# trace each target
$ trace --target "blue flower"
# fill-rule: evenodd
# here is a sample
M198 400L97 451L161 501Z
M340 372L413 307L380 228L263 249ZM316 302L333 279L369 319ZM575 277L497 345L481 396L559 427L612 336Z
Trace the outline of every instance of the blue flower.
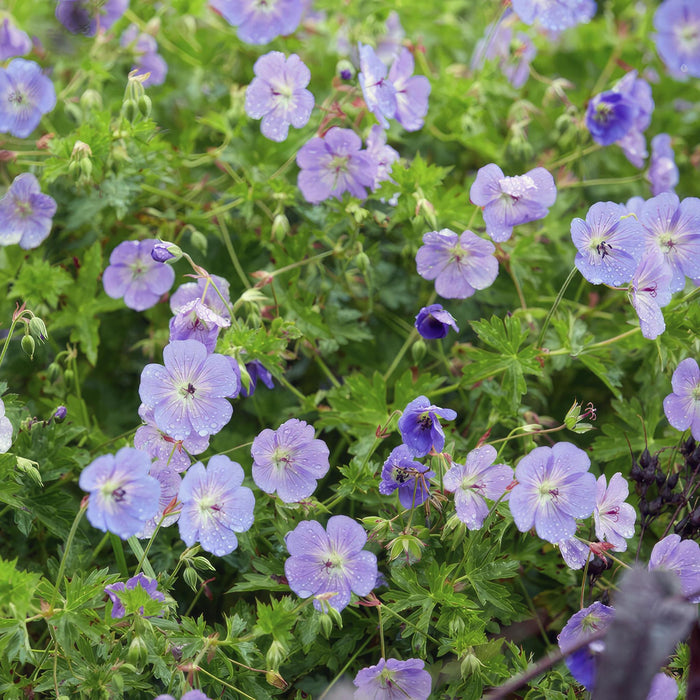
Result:
M122 17L129 5L129 0L107 0L97 3L86 0L60 0L55 11L55 16L68 31L75 34L79 33L89 37L94 36L98 29L106 30Z
M451 327L457 332L460 331L453 316L447 311L443 309L442 305L437 303L422 308L416 316L414 325L422 337L426 339L438 339L446 337Z
M399 501L404 508L410 509L423 504L429 496L429 479L435 476L434 472L428 471L428 467L413 460L413 452L405 445L400 445L392 451L383 466L379 491L381 495L389 495L398 489Z
M266 44L279 35L288 35L294 32L300 22L303 10L303 3L299 0L267 0L263 3L256 0L212 0L210 4L213 9L220 14L233 26L238 26L238 38L245 43L254 44Z
M554 31L561 31L580 23L587 23L594 16L596 9L596 4L594 0L513 0L512 5L514 11L525 24L531 24L536 20L545 28Z
M20 138L25 138L37 127L43 114L50 112L56 105L56 96L52 82L43 74L39 65L34 62L20 58L14 58L5 69L0 68L0 133L8 133Z
M0 26L0 61L15 57L22 56L30 52L32 48L32 42L27 33L19 29L13 25L7 16Z
M25 249L35 248L43 242L50 233L52 225L52 219L56 211L57 206L55 200L51 196L41 193L39 184L35 176L29 173L24 173L16 177L0 201L0 245L18 244Z
M398 427L404 443L411 451L414 457L421 457L426 455L434 448L438 453L443 449L445 441L444 431L439 421L438 416L448 420L454 420L457 415L453 409L443 409L431 404L428 398L424 396L420 396L408 404L398 422Z
M637 108L627 96L614 90L610 90L597 95L589 102L586 114L586 125L589 130L594 141L600 145L607 146L623 138L633 126L637 112Z

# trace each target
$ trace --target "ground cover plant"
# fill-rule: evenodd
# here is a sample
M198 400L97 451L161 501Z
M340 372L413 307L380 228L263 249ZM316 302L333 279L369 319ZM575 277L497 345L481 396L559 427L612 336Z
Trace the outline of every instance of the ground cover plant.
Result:
M674 699L699 692L700 522L700 305L700 10L694 0L515 0L511 2L346 0L172 0L168 2L8 0L0 11L0 386L0 693L3 698L295 698L375 700L494 697Z

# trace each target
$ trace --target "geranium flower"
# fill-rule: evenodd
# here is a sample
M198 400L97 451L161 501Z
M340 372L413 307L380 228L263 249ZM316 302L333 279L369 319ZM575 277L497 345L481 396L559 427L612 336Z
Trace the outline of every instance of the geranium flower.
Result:
M671 71L678 74L686 74L697 78L700 77L700 8L694 0L665 0L657 9L653 18L653 24L657 33L651 36L655 41L657 50L661 58Z
M53 217L57 207L55 200L51 196L41 193L40 186L35 176L30 173L23 173L15 178L5 194L0 201L0 245L18 244L25 249L36 248L46 239L51 230Z
M416 131L422 127L428 110L428 100L431 90L431 86L427 77L422 75L414 76L414 59L412 53L404 46L394 61L389 71L388 77L395 91L395 117L401 126L407 131Z
M648 565L648 570L663 569L671 571L677 574L682 592L694 604L700 603L700 544L690 539L682 540L678 534L670 534L657 543L652 550Z
M256 390L258 379L269 389L274 389L274 384L272 374L259 360L252 360L244 365L249 377L249 385L247 389L241 382L241 396L247 398L253 395Z
M146 539L152 536L159 524L163 527L168 527L179 520L179 509L175 509L163 518L164 512L178 495L182 482L182 478L175 467L169 465L164 461L158 460L152 464L149 472L160 484L159 508L156 514L146 522L143 528L136 536L142 539Z
M109 28L122 17L129 5L129 0L105 0L99 3L88 0L59 0L55 12L55 16L70 33L79 33L89 37L94 36L98 28L103 31Z
M80 473L79 487L90 494L87 511L87 518L95 528L116 534L123 539L127 539L141 531L147 521L157 514L161 489L159 482L149 474L151 459L147 454L134 448L124 447L114 455L104 455L96 459Z
M399 501L404 508L410 509L421 505L429 498L429 480L435 476L434 472L428 471L428 467L414 460L412 451L405 445L400 445L393 450L383 465L379 487L379 493L383 495L389 495L398 489Z
M165 594L157 590L158 583L156 579L147 577L143 573L139 573L132 577L125 582L119 582L105 586L104 590L108 595L112 603L111 617L114 619L122 618L126 615L125 605L118 594L126 590L134 590L138 587L142 588L153 601L165 601ZM141 614L143 614L143 607L141 607Z
M254 439L251 452L253 458L252 475L257 486L267 493L276 493L282 501L287 503L298 502L310 496L316 488L317 480L325 476L329 469L329 451L327 445L321 439L315 439L314 428L303 421L296 419L290 419L281 425L276 431L265 429Z
M665 329L665 322L661 308L670 303L672 294L670 287L672 276L670 268L666 265L662 254L656 250L652 250L642 257L632 278L629 291L630 302L638 315L642 334L645 338L654 339L660 335Z
M50 112L56 106L56 96L53 84L50 79L43 74L39 65L34 62L20 58L15 58L4 68L0 67L0 133L9 133L19 138L26 138L37 127L43 114Z
M12 444L13 427L10 421L5 414L5 407L4 402L0 398L0 454L8 452Z
M302 598L327 594L336 594L328 597L327 604L340 612L350 603L351 591L360 596L367 596L374 587L377 579L377 559L374 554L363 549L367 540L366 532L360 524L343 514L330 517L325 530L317 521L302 521L284 537L290 556L285 563L284 570L291 590ZM322 602L316 599L312 602L317 610L323 610Z
M448 408L440 408L431 404L428 398L424 396L419 396L407 405L398 421L398 427L404 443L411 451L415 457L424 457L434 448L438 453L443 449L445 441L445 435L438 416L446 420L454 420L458 414L453 410Z
M481 239L468 229L459 236L448 228L423 234L423 244L416 253L417 274L428 280L435 280L435 288L438 294L444 298L467 298L473 295L477 289L484 289L491 285L498 274L498 263L494 254L495 248L491 242Z
M376 169L372 190L376 190L382 181L391 180L390 174L392 169L393 163L399 159L399 153L393 148L387 145L387 132L378 125L374 124L366 140L366 154L373 162Z
M694 439L700 440L700 369L696 360L692 358L687 358L679 363L672 377L672 393L665 397L663 404L665 414L670 424L678 430L684 431L690 428Z
M520 460L516 468L515 477L518 483L512 490L510 496L510 508L516 525L521 532L526 532L534 526L539 537L555 544L572 537L576 530L575 518L588 518L595 508L596 488L596 478L588 472L590 461L586 453L571 443L562 442L550 447L537 447Z
M388 128L389 124L388 120L396 116L397 106L397 100L396 89L391 79L387 77L388 70L386 65L379 59L371 45L358 44L360 71L358 75L359 82L365 102L369 111L375 115L383 128Z
M593 512L596 536L600 541L604 540L614 545L613 551L622 552L627 550L627 539L633 537L636 514L634 507L624 501L629 493L629 484L619 471L611 477L609 485L607 484L605 475L599 476L596 486L596 504Z
M511 237L514 226L545 218L556 199L557 193L552 175L544 167L535 168L520 176L506 177L500 167L492 163L479 169L476 179L470 188L470 201L483 208L483 214L487 232L494 241L503 242Z
M495 448L490 445L484 445L469 452L464 465L455 463L444 475L443 484L446 491L455 493L455 504L457 516L471 530L480 529L489 511L484 498L495 501L502 497L513 478L513 469L505 464L493 464L497 456Z
M426 700L430 697L432 681L430 674L424 670L424 660L413 658L402 661L392 658L387 659L381 658L377 664L360 670L356 676L353 682L357 689L353 696L353 700Z
M589 101L586 113L585 122L594 141L599 144L605 146L610 145L621 139L632 129L637 112L637 108L633 101L625 95L615 90L609 90L595 96Z
M0 26L0 61L4 61L10 58L23 56L31 51L32 47L32 41L27 33L17 28L11 21L9 17L5 17Z
M254 72L256 76L246 90L245 109L247 115L255 119L261 119L261 134L274 141L281 142L287 138L290 124L296 128L300 128L307 124L314 106L314 98L312 93L306 89L311 77L310 71L297 54L291 54L287 59L282 52L273 51L260 57L254 65Z
M147 407L152 408L156 425L175 440L184 440L194 433L202 438L215 434L229 421L232 415L232 407L224 397L231 395L237 390L237 381L227 358L223 355L209 354L203 344L195 340L170 342L163 350L164 365L148 364L142 371L139 392L142 401Z
M447 336L450 328L454 328L455 332L459 332L459 329L454 318L448 311L444 310L441 304L432 304L420 310L415 319L415 327L423 338L428 339L439 339Z
M253 525L255 500L251 489L243 486L244 473L241 466L224 455L216 455L211 457L206 468L200 461L191 466L183 479L179 494L181 504L181 512L178 524L181 538L189 548L199 541L203 549L217 556L223 556L237 549L238 541L235 533L247 531Z
M544 27L552 31L561 31L577 24L589 22L596 10L596 4L594 0L513 0L512 5L514 11L523 22L529 25L537 21Z
M292 34L299 24L304 7L302 0L266 0L265 4L256 0L211 0L210 6L232 25L237 27L238 37L241 41L251 44L266 44L278 36Z

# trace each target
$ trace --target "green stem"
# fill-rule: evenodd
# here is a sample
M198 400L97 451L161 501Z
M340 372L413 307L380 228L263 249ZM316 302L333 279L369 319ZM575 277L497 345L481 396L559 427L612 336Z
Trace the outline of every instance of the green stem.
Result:
M73 367L75 387L75 392L80 404L84 424L87 429L91 428L90 420L86 405L82 397L80 377L79 375L77 363L77 352L70 354L71 359L71 363Z
M214 680L237 693L250 700L257 700L241 690L219 678L198 665L197 667L197 671L204 674L210 678Z
M381 604L377 606L378 614L379 626L380 638L381 654L381 658L387 659L386 658L385 641L383 628L382 613L382 606Z
M402 360L409 347L411 346L418 336L418 331L414 328L413 328L399 351L392 362L390 366L385 373L383 377L384 382L387 382L389 378L395 370Z
M6 353L16 325L19 320L19 316L13 320L9 329L8 334L3 345L2 351L0 353L0 366L4 359Z
M82 505L75 517L67 538L60 563L53 594L51 599L50 608L54 606L57 597L60 593L61 584L65 571L68 555L80 522L88 506L87 501Z
M574 153L572 153L558 160L551 163L546 166L548 170L552 170L568 163L581 157L602 149L602 147L598 144L593 144L583 149L579 149Z
M558 190L583 187L594 186L612 185L629 183L638 181L644 178L644 174L637 174L637 175L620 178L606 178L586 180L566 183L558 185Z
M118 536L113 533L109 533L109 537L118 568L122 577L124 578L128 578L128 569L122 541Z
M638 326L618 335L603 341L600 341L584 347L576 356L587 353L592 350L612 344L637 333L642 329ZM550 356L571 354L571 349L561 348L546 353L542 356L546 357Z
M136 575L142 567L147 575L152 578L156 578L156 574L149 561L146 557L148 548L149 548L158 529L156 529L147 546L147 550L144 550L136 536L132 536L127 540L133 552L139 559L139 560L135 573Z
M222 218L218 218L218 222L222 240L226 248L233 265L243 285L246 289L250 289L252 286L248 280L244 271L240 263L232 243L229 232Z
M537 348L541 348L545 333L551 320L559 305L567 289L577 272L577 268L573 267L563 284L552 306L548 312L545 318L535 346Z
M321 695L318 700L324 700L329 692L355 660L370 642L372 638L370 635L365 641L347 662L343 668L339 671L328 686Z

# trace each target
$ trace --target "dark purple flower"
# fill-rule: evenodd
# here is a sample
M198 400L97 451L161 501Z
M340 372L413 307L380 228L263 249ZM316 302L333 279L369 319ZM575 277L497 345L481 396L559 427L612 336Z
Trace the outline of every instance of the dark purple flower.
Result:
M105 30L109 28L122 17L129 5L129 0L104 0L98 3L87 0L59 0L55 12L55 16L68 31L75 34L79 33L89 37L94 36L98 29Z
M700 8L695 0L664 0L656 11L653 20L654 27L658 33L653 35L659 55L672 73L686 74L698 78L700 77Z
M240 395L246 398L252 396L256 389L258 378L269 389L273 389L274 385L272 375L268 369L258 360L252 360L244 365L249 377L249 385L247 389L241 383Z
M440 408L431 404L428 398L421 395L408 404L398 422L398 427L404 443L412 452L415 457L422 457L426 455L433 449L438 453L443 449L445 441L445 434L438 418L441 417L446 420L454 420L458 414L453 410L448 408Z
M204 345L196 340L170 342L163 350L164 365L150 364L143 368L139 390L141 400L147 407L152 408L156 425L175 440L186 440L192 433L205 438L218 432L232 417L232 407L225 397L234 393L238 387L227 357L217 354L208 354Z
M428 110L428 100L431 90L431 86L427 77L421 75L413 76L414 68L414 59L412 53L406 48L402 48L400 54L394 61L389 71L389 79L393 85L395 92L395 100L396 104L395 117L406 131L416 131L422 127Z
M512 5L514 11L523 22L529 25L537 21L545 28L554 31L561 31L577 24L589 22L596 10L596 4L594 0L513 0Z
M223 556L235 550L239 544L235 533L247 531L253 525L255 500L251 489L243 486L244 473L241 466L224 455L216 455L211 457L206 468L200 461L191 466L183 479L178 498L182 502L180 518L178 524L181 538L189 548L199 541L203 549L217 556Z
M611 202L598 202L588 210L585 221L579 218L572 219L571 228L571 237L578 251L575 258L575 264L581 274L592 284L602 284L617 286L628 283L632 278L642 254L644 243L643 231L636 217L628 214L626 208L622 205Z
M459 236L448 228L423 234L423 244L416 253L417 273L426 280L435 280L435 288L437 293L444 298L455 298L464 299L474 294L477 289L484 289L491 285L498 274L498 262L494 254L495 246L489 241L480 238L467 229Z
M415 319L415 327L423 338L428 339L439 339L447 336L451 327L458 333L459 329L454 318L448 311L444 310L441 304L432 304L420 310Z
M663 402L664 412L670 424L678 430L684 431L690 428L694 439L700 441L700 369L697 362L694 358L687 358L679 363L672 377L672 393L666 396Z
M596 601L591 605L574 614L569 620L558 636L558 643L561 651L565 654L581 640L597 632L607 630L613 619L615 612L613 608ZM592 690L594 686L597 662L597 657L604 649L604 641L598 640L568 655L565 660L566 665L574 678L588 690Z
M290 419L281 425L276 431L265 429L254 439L251 451L253 459L252 474L255 484L268 494L276 493L281 500L288 503L297 502L309 497L316 488L317 480L325 476L329 469L329 451L327 445L321 439L316 439L313 427L305 422L297 419Z
M614 545L613 551L622 552L627 550L627 539L633 537L636 514L634 507L624 501L629 493L628 481L618 471L611 478L608 486L605 475L599 476L596 486L596 504L593 512L596 536L601 541L606 541Z
M453 463L452 467L444 474L443 483L446 491L455 493L455 504L457 516L471 531L480 529L489 511L485 498L495 501L502 497L513 478L513 469L505 464L493 464L497 456L495 448L490 445L484 445L469 452L464 465Z
M671 143L671 138L668 134L662 133L654 137L651 142L651 159L648 174L651 185L651 191L653 196L668 192L674 193L679 181L679 172L675 162L675 158Z
M470 188L470 201L483 208L483 214L487 232L495 242L502 242L511 238L513 226L530 222L544 218L556 200L557 192L552 175L542 167L535 168L520 176L506 177L500 167L492 163L479 169L476 179Z
M152 258L151 253L156 242L155 238L141 241L123 241L110 254L110 264L105 270L103 276L103 286L108 296L115 299L123 297L126 306L137 311L142 311L155 305L163 294L171 288L175 278L174 270L170 266L157 262Z
M151 253L152 258L157 262L163 263L176 258L179 258L182 254L181 250L175 244L159 241L153 245L154 247Z
M105 586L104 590L108 595L112 602L112 606L111 617L114 619L123 618L126 613L125 607L119 595L124 591L134 590L138 587L142 588L153 601L165 601L165 596L162 592L157 590L158 583L156 579L147 577L143 573L139 573L129 579L125 582L119 582ZM144 612L143 605L140 610L142 616Z
M586 125L589 130L594 141L600 145L607 146L623 138L633 127L635 118L638 110L635 104L625 95L614 90L610 90L599 94L590 100L586 114Z
M428 467L414 460L412 451L405 445L400 445L392 451L383 466L379 488L379 493L383 495L389 495L398 489L399 501L404 508L410 509L421 505L429 498L429 480L435 476L434 472L428 471Z
M663 569L673 571L678 575L681 589L683 593L692 603L696 604L700 602L700 545L692 540L682 540L678 534L670 534L657 543L652 550L647 570Z
M90 494L87 512L87 518L93 526L100 530L112 532L123 539L136 535L150 518L154 517L158 510L160 494L160 484L155 478L149 475L151 460L147 454L134 448L124 447L114 455L104 455L96 459L80 473L79 487Z
M317 596L313 602L315 609L322 611L325 603L340 612L349 604L352 592L359 596L367 596L374 587L378 572L376 555L363 549L367 540L366 532L360 524L343 514L330 517L325 530L317 521L302 521L284 537L290 556L285 563L284 570L291 590L302 598ZM324 596L320 601L318 596Z
M378 125L374 124L366 140L366 154L373 162L376 169L372 190L376 190L382 181L391 180L390 176L393 163L399 159L399 154L393 147L386 145L387 137L387 132Z
M125 48L130 47L134 53L137 63L131 70L137 70L139 74L150 73L149 77L141 83L144 87L162 85L167 75L168 67L164 59L157 53L158 45L154 37L144 32L139 32L137 25L133 24L126 29L120 39L120 45Z
M357 689L353 696L353 700L426 700L430 697L432 680L430 675L424 668L424 660L412 658L402 661L392 658L387 659L381 658L377 664L360 670L356 676L353 682Z
M670 270L672 274L670 286L672 292L681 291L685 285L685 276L694 279L700 278L700 199L691 196L680 202L678 196L672 193L663 193L646 201L639 214L639 221L646 233L646 252L657 250L663 254L665 264Z
M65 406L61 405L62 406L58 406L53 415L53 418L56 423L62 423L65 419L67 415L67 410Z
M0 201L0 245L18 244L25 249L36 248L46 239L51 230L53 217L57 207L55 200L51 196L41 193L40 186L35 176L30 173L23 173L16 177Z
M9 17L5 17L4 21L0 25L0 61L4 61L10 58L23 56L30 52L32 48L32 41L27 33L17 28L11 21Z
M387 77L388 70L386 65L379 59L371 45L358 44L360 71L358 75L359 82L365 102L369 111L375 115L383 128L388 128L389 124L388 120L396 116L397 106L397 100L396 89L391 79Z
M299 0L266 0L262 2L258 0L210 0L210 6L232 25L238 27L238 38L245 43L254 44L266 44L276 37L293 33L299 24L303 10L303 2Z
M645 338L654 339L664 332L665 324L661 308L670 303L672 297L670 286L672 275L670 268L665 263L663 255L657 250L651 250L642 257L632 278L629 291L630 302L638 315L642 334Z
M562 442L550 447L537 447L520 460L516 468L515 477L518 483L512 490L510 496L510 508L516 525L521 532L526 532L534 526L539 537L555 544L572 537L576 530L575 518L587 518L592 514L596 501L596 479L589 471L590 461L586 453L571 443Z
M168 527L179 520L179 508L163 516L166 509L177 498L182 482L182 478L174 464L163 461L155 461L151 466L149 473L160 483L160 491L159 508L155 516L146 522L143 528L136 536L142 539L146 539L152 536L159 524L163 527Z
M281 142L287 138L290 124L296 128L301 128L307 124L314 106L314 98L311 92L306 89L311 77L310 71L297 54L292 54L287 58L280 51L273 51L258 58L254 66L255 77L246 90L245 109L247 115L255 119L261 119L261 134L274 141Z
M300 170L298 177L298 185L304 197L308 202L316 204L332 196L339 200L346 191L359 199L364 199L367 195L366 188L373 188L376 174L376 165L367 153L361 150L362 143L359 137L353 130L333 127L326 134L324 138L314 137L299 150L296 160Z
M15 58L4 68L0 68L0 133L8 133L19 138L27 137L38 125L43 114L50 112L56 106L56 96L53 84L50 79L43 74L39 65L34 62L20 58Z

